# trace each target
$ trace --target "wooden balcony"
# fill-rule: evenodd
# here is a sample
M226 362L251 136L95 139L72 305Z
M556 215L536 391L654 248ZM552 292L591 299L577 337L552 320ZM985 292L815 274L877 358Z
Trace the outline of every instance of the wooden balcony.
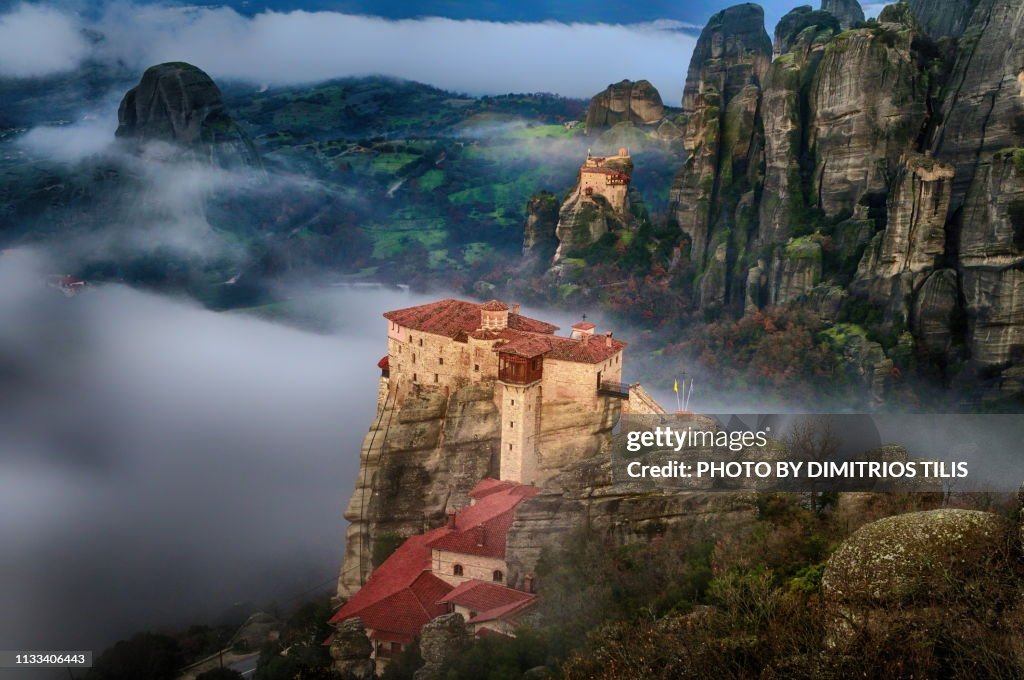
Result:
M622 399L629 399L629 384L607 381L601 381L598 387L597 391L599 395L612 397Z
M503 353L499 353L498 377L500 381L516 384L526 385L542 379L543 363L542 358L538 357L529 358Z

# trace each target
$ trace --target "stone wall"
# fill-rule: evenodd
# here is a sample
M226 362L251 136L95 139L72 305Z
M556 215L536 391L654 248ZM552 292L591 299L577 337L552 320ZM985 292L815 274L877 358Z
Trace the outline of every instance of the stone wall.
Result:
M499 558L465 554L439 550L432 550L432 572L436 576L455 586L472 579L490 582L493 578L494 571L501 571L503 575L507 575L507 566L505 561ZM461 565L463 569L462 576L454 575L454 565Z

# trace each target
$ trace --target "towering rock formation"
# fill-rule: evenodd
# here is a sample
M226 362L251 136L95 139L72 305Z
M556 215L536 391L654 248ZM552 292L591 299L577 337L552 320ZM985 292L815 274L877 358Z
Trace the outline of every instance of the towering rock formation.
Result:
M957 38L962 35L979 0L907 0L908 5L926 33L933 38L938 38L946 36Z
M802 32L809 27L816 26L820 29L830 28L833 34L840 31L839 21L832 13L822 10L815 10L809 5L804 5L793 9L782 18L776 26L773 47L776 56L788 53Z
M539 263L550 264L558 244L556 233L560 207L557 197L552 192L542 191L531 197L527 207L527 218L524 231L523 257L536 259Z
M865 21L865 16L858 0L822 0L821 9L832 14L839 22L842 29L845 30Z
M959 246L959 262L967 317L971 358L984 366L1002 368L1010 362L1018 364L1024 359L1024 235L1024 148L996 153L989 162L980 166L965 202ZM1012 377L1012 384L999 384L999 390L1019 392L1024 386L1019 369L1002 372L1004 380Z
M937 158L953 164L956 170L951 208L954 212L961 209L975 174L989 164L994 153L1004 148L1024 145L1024 42L1020 35L1024 24L1024 5L1016 0L980 0L960 41L955 66L946 89L947 96L942 105L941 123L936 133L933 148Z
M181 62L170 62L151 67L145 71L138 85L126 93L119 107L117 137L136 143L155 141L169 142L209 156L220 163L240 162L258 166L259 158L249 137L225 110L219 88L207 74L195 66Z
M664 116L664 108L660 93L646 80L636 81L625 80L610 85L604 90L593 97L588 108L586 120L586 130L588 135L595 135L621 122L629 122L641 125L652 125L662 120Z
M679 228L691 242L691 258L702 270L713 255L716 263L722 260L718 246L725 244L725 261L732 259L737 249L745 247L751 225L749 210L741 208L741 204L749 205L751 201L742 199L756 184L762 143L761 122L758 114L761 102L761 84L771 62L772 43L764 28L763 10L756 4L742 4L723 10L712 17L698 39L687 74L682 104L686 121L683 141L689 157L674 182L670 196L670 211ZM722 304L730 283L718 281L705 287L709 303Z
M913 47L916 25L908 11L890 11L899 6L891 6L882 11L879 28L864 28L844 33L829 43L811 85L809 105L813 116L809 131L809 144L816 160L812 189L815 202L827 218L852 214L856 205L868 194L885 195L888 188L888 178L894 171L902 154L913 147L927 120L928 79L922 76Z
M600 157L589 155L581 168L575 185L559 209L555 235L558 243L553 259L556 263L574 252L591 245L606 234L630 228L633 222L630 186L633 164L627 149L623 148L614 156Z

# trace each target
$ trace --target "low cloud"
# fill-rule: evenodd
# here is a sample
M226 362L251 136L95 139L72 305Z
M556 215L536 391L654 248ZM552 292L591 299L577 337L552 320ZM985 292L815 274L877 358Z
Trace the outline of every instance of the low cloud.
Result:
M439 18L394 20L329 12L264 12L248 18L229 8L205 8L115 3L108 5L99 20L87 26L104 35L92 55L140 68L164 61L183 60L200 66L215 78L278 85L315 82L343 76L390 75L472 94L546 91L574 97L588 97L621 78L651 80L668 103L680 100L685 69L695 40L690 25L667 21L633 25L541 23L507 23ZM0 22L20 21L20 42L49 46L67 41L55 54L28 70L35 60L21 57L15 63L2 58L10 46L0 47L0 75L37 75L68 68L88 56L79 39L70 41L76 19L46 7L27 10L24 6L3 17ZM25 17L37 17L32 24Z
M72 69L89 55L90 46L74 16L44 5L23 4L0 16L0 75L18 78L41 76Z

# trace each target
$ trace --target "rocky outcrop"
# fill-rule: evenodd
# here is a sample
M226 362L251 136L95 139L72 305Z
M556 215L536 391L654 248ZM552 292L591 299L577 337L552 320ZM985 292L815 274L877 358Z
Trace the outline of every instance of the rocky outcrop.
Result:
M613 484L611 459L607 454L572 465L562 474L548 481L540 494L523 502L517 509L515 520L509 532L507 554L511 583L519 583L525 574L534 573L544 547L555 548L580 527L586 527L624 543L648 539L653 530L663 530L670 526L685 530L708 530L720 536L727 535L730 529L756 518L756 494L742 492L669 490L644 493L628 484Z
M543 191L532 196L527 206L527 218L524 229L523 257L536 259L539 263L550 264L558 244L556 229L558 223L560 206L557 197L551 192Z
M1024 150L1016 149L995 154L988 163L979 169L964 207L959 246L959 263L967 315L969 342L972 359L986 366L998 366L1013 360L1019 361L1024 350Z
M423 626L420 638L420 652L425 664L414 673L414 680L440 680L442 667L447 662L460 653L471 642L465 621L461 614L453 613L440 616Z
M852 214L856 205L868 194L885 194L888 190L888 177L894 172L903 153L912 147L927 121L928 82L922 76L912 46L916 28L905 14L883 11L880 27L847 31L829 42L811 85L809 106L813 117L809 130L809 143L815 158L812 192L818 206L827 217Z
M1014 571L1016 532L1011 523L992 513L969 510L944 509L904 514L879 520L863 526L839 546L828 560L822 581L822 597L834 613L830 628L835 641L845 640L862 626L885 628L887 612L927 611L936 607L943 608L964 605L964 593L986 594L993 603L1015 598L1018 582Z
M760 85L771 62L772 44L764 28L763 10L756 4L744 4L728 8L714 15L702 32L694 49L687 75L682 104L686 121L683 142L689 156L673 185L670 197L670 211L680 229L691 241L691 259L703 266L713 234L713 222L720 213L732 215L736 205L721 205L718 197L727 185L738 183L757 167L755 160L760 152L760 122L757 114L760 104Z
M973 11L979 0L907 0L908 5L925 32L934 39L946 36L953 37L959 37L964 33Z
M946 361L951 358L955 336L955 331L960 314L959 285L956 270L946 268L934 271L925 280L915 295L910 321L910 328L919 348L927 355L935 359Z
M777 42L781 41L786 50L772 64L765 78L761 112L764 130L764 188L759 206L759 244L769 246L785 243L794 227L804 226L797 223L806 211L807 198L803 183L801 161L806 156L805 139L808 86L829 40L838 30L838 23L831 15L806 8L806 13L795 10L786 17L796 14L798 21L792 26L797 32L790 37L781 38L777 28Z
M804 5L793 9L782 18L776 26L773 47L775 55L781 55L789 52L803 32L810 27L817 27L818 31L827 30L834 34L840 31L839 21L831 12L820 10L815 10L809 5Z
M627 188L622 206L613 206L607 198L596 192L591 194L582 190L581 175L578 175L576 183L559 209L555 234L557 245L553 259L555 263L593 244L606 234L630 228L632 224L632 190ZM628 177L632 175L633 165L630 156L612 156L603 160L603 167L622 173Z
M1024 146L1024 101L1021 84L1024 80L1024 40L1020 34L1024 25L1024 5L1016 0L980 0L960 41L956 61L946 89L947 95L942 105L941 122L934 137L933 149L936 157L953 165L956 172L950 209L954 213L962 207L974 177L988 165L994 153L1004 148Z
M826 11L836 17L842 29L846 30L865 21L865 16L858 0L822 0L821 7L822 11Z
M468 492L481 478L498 475L498 453L500 446L500 423L492 384L479 383L466 386L451 393L427 388L418 389L396 407L394 394L380 411L363 442L356 488L345 514L348 523L344 561L339 578L338 594L348 597L360 587L372 568L373 544L379 535L386 533L408 536L442 524L448 511L460 508L468 503Z
M359 618L351 618L335 626L335 631L332 637L329 651L334 663L334 670L347 680L372 680L376 677L374 661L370 659L372 652L372 647L365 628Z
M588 135L598 134L604 130L625 121L641 125L653 125L664 119L664 107L661 97L656 88L645 80L636 81L624 80L617 83L609 85L605 90L593 97L588 108L586 119L586 130Z
M209 154L219 161L239 161L248 164L259 164L259 158L251 141L242 129L226 112L220 90L211 78L199 68L183 62L170 62L151 67L145 71L138 85L126 93L119 107L116 137L138 143L157 141L171 143Z
M782 304L801 298L812 290L821 281L822 265L822 250L820 242L811 238L804 237L791 240L782 251L782 263L775 268L779 273L779 279L772 291L772 301L776 304Z
M851 290L866 297L871 304L882 309L889 327L905 328L909 320L914 294L944 258L947 246L946 219L952 191L953 168L926 155L909 153L904 159L888 198L886 228L872 238L861 259Z

